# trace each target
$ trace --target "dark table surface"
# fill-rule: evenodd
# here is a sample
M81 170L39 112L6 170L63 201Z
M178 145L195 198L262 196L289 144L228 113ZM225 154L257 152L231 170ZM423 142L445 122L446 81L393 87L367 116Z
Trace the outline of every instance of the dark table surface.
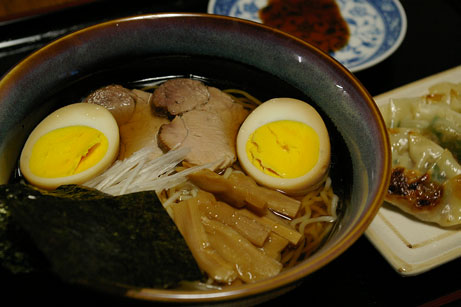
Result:
M461 257L427 272L416 276L404 277L398 274L394 270L366 238L362 236L354 245L330 264L307 277L299 287L289 293L270 301L277 304L300 302L304 305L317 306L321 305L350 306L407 306L434 305L461 306ZM461 0L401 0L408 19L408 27L405 39L395 53L379 64L355 74L373 96L461 64ZM208 0L155 0L145 1L131 0L122 2L112 1L99 1L42 15L0 24L0 75L5 72L30 53L56 38L83 27L106 20L138 14L160 12L206 12ZM12 276L0 270L0 294L2 306L10 306L22 303L58 303L63 306L90 303L108 304L112 305L134 303L87 290L63 284L49 278L34 275L22 276ZM7 303L8 298L12 299L11 303Z

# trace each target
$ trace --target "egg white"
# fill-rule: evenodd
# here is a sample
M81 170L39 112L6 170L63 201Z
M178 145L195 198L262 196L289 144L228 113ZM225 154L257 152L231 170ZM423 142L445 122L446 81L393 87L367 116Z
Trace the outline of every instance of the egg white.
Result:
M264 186L282 191L288 194L295 195L304 194L318 186L323 180L327 174L330 162L330 143L328 131L323 120L317 111L311 106L305 102L300 100L289 98L274 98L265 102L253 110L246 119L241 126L236 139L237 155L240 163L245 172L252 177L255 181ZM315 166L304 175L296 178L277 178L264 173L251 163L247 155L246 150L246 145L251 134L258 128L268 123L281 120L290 120L302 122L312 127L316 132L319 138L319 158Z
M111 112L99 105L86 103L75 103L61 108L50 114L37 125L27 139L20 156L20 169L25 178L33 185L46 189L54 189L60 185L69 184L81 184L85 182L99 174L111 165L116 158L119 150L119 129L116 121ZM77 126L87 126L98 130L104 134L108 141L108 149L104 157L98 163L86 170L70 176L54 178L43 178L32 173L29 167L29 161L31 157L33 147L39 138L49 132L59 128Z

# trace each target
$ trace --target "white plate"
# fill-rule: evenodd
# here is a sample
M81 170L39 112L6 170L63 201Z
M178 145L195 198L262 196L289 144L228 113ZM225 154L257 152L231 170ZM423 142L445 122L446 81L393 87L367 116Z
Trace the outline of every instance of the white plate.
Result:
M359 71L374 65L382 61L392 54L400 45L406 33L407 23L405 12L399 1L395 0L336 0L342 15L348 24L351 35L348 42L348 45L340 50L330 54L332 56L353 72ZM211 0L208 4L208 13L213 14L224 15L246 19L262 23L258 15L258 10L266 6L268 1L266 0Z
M403 275L416 275L461 256L461 228L455 229L445 229L432 224L422 222L407 215L384 202L377 215L365 233L368 238L394 268L398 272ZM457 83L461 82L461 65L454 68L407 85L375 97L376 103L380 106L387 104L390 98L417 97L427 93L430 86L440 82L449 81Z

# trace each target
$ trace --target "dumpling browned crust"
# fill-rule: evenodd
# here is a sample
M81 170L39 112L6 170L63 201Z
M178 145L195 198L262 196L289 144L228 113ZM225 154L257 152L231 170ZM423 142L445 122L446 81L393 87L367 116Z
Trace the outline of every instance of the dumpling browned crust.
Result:
M408 204L410 210L430 210L439 205L443 196L443 186L431 180L431 176L427 173L419 176L415 171L407 170L401 167L398 167L393 169L388 190L388 198Z
M461 175L458 175L441 184L434 181L429 173L421 174L415 171L406 169L402 167L397 167L393 169L390 183L386 197L386 201L398 207L402 210L424 221L430 222L434 222L442 226L451 226L461 224Z

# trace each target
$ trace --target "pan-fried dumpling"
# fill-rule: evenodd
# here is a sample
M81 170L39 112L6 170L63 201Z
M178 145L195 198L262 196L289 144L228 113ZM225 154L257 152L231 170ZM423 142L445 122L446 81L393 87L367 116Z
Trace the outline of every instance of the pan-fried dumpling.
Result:
M447 83L441 83L430 88L428 95L415 98L394 99L382 108L383 116L387 125L392 148L393 170L390 184L386 198L388 202L424 221L433 222L443 226L461 225L461 84Z
M434 222L442 226L449 226L461 224L461 166L451 152L429 139L412 130L411 129L388 129L392 147L393 167L390 185L385 199L392 204L424 221Z
M386 107L384 111L386 123L389 128L402 128L402 127L414 129L452 152L459 162L461 159L461 83L457 84L449 83L442 83L431 88L432 92L426 96L415 98L408 98L392 99Z

